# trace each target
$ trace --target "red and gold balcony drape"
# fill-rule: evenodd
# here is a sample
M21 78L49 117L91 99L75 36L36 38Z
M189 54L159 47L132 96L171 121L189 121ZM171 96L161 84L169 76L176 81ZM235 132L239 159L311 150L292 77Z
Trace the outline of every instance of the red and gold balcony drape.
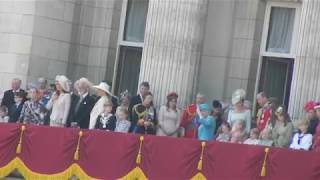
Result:
M36 126L24 126L17 124L0 124L0 179L16 169L27 179L42 179L67 179L74 175L82 179L172 179L176 180L193 179L225 179L229 180L236 179L272 179L283 180L320 179L320 154L315 152L292 151L288 149L270 148L268 152L265 147L213 142L203 143L197 140L184 139L150 136L143 136L94 130L92 131L76 129L57 128Z

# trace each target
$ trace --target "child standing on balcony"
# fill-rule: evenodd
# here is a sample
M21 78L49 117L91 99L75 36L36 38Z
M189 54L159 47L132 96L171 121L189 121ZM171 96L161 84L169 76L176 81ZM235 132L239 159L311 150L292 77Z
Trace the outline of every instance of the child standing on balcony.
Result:
M253 145L257 145L259 142L259 130L256 128L252 129L251 129L250 133L250 137L244 142L244 144Z
M8 114L8 108L5 106L0 106L0 123L7 123L9 120L9 116L7 116Z
M269 146L269 147L273 145L273 143L271 133L269 129L267 128L263 130L260 134L260 139L258 145L265 146Z
M113 105L111 101L106 100L104 104L104 112L99 115L96 121L95 129L97 129L109 131L114 131L116 126L116 118L112 113L112 109Z
M234 125L231 132L231 137L230 142L233 143L238 143L242 144L246 139L247 138L246 125L246 121L244 120L237 120Z
M117 112L117 116L115 132L121 132L125 133L129 132L130 126L131 126L131 122L128 119L128 117L129 113L127 108L122 107L118 107Z
M229 142L231 137L231 132L230 134L231 128L229 124L230 123L224 122L223 122L220 127L218 131L220 131L217 138L216 137L216 141L223 142Z
M292 142L290 146L291 149L302 150L306 150L307 152L310 148L312 144L312 135L308 133L308 130L309 124L308 120L304 120L298 123L299 132L296 133L293 138Z

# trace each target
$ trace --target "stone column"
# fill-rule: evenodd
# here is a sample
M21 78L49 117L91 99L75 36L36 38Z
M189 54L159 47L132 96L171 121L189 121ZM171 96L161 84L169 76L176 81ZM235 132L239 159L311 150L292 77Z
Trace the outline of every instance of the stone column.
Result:
M313 100L318 101L320 100L320 58L320 32L320 2L315 0L304 0L302 3L302 9L300 18L299 29L297 44L297 56L295 60L294 67L293 77L291 89L290 99L289 112L293 117L293 119L301 118L305 116L303 112L303 107L305 103L309 100Z
M150 0L147 18L143 51L139 82L146 81L150 82L151 86L151 90L154 94L154 100L157 106L166 103L166 95L168 92L175 91L179 94L179 104L184 105L190 102L194 97L198 79L198 71L201 53L204 30L207 12L207 0Z

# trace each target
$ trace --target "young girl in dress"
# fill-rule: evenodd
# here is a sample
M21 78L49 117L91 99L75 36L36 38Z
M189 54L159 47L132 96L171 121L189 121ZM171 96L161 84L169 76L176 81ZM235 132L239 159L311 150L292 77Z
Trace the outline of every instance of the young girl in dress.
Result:
M259 142L259 130L256 128L252 129L251 129L250 133L250 137L244 142L244 144L253 145L257 145Z
M9 122L8 109L6 106L0 106L0 123L5 123Z
M230 142L233 143L238 143L242 144L246 139L247 137L246 126L246 122L244 120L240 120L236 122L235 122L234 126L231 132L231 138Z
M270 130L266 128L266 129L263 130L260 134L260 139L258 143L258 145L265 146L269 146L269 147L273 145L272 137L271 134Z
M115 132L119 132L126 133L129 131L131 124L132 123L128 120L128 116L129 114L128 109L124 108L123 109L122 107L117 109L117 118Z
M216 139L216 141L223 142L229 142L231 137L231 128L229 124L230 123L224 122L223 122L220 127L218 131L219 131L218 136Z

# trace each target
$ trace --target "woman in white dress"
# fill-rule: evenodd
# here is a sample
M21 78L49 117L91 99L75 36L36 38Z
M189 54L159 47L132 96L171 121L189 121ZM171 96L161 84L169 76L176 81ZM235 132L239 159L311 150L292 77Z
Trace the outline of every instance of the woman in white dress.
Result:
M52 111L50 117L50 126L59 127L65 127L69 113L69 111L71 104L71 95L69 94L70 88L70 82L67 77L66 77L62 75L58 75L57 77L56 75L56 81L55 85L56 87L56 91L51 98L47 105L47 109Z
M181 112L177 107L177 102L178 96L175 92L171 93L167 96L167 103L166 105L161 107L159 112L158 119L158 123L157 135L160 136L166 136L177 137L178 135L179 128L180 124L180 116Z
M249 132L250 132L251 126L251 111L247 108L245 107L244 102L246 93L244 90L240 89L237 89L232 95L232 103L234 107L233 109L229 111L228 118L228 123L231 125L232 129L235 123L236 125L236 122L243 121L245 121L246 127L246 131Z
M110 92L110 87L107 83L103 82L102 82L97 86L93 86L96 90L96 95L100 97L99 99L94 106L90 114L90 118L89 129L94 129L96 124L97 118L104 110L104 104L107 102L113 103L111 101L112 94Z

